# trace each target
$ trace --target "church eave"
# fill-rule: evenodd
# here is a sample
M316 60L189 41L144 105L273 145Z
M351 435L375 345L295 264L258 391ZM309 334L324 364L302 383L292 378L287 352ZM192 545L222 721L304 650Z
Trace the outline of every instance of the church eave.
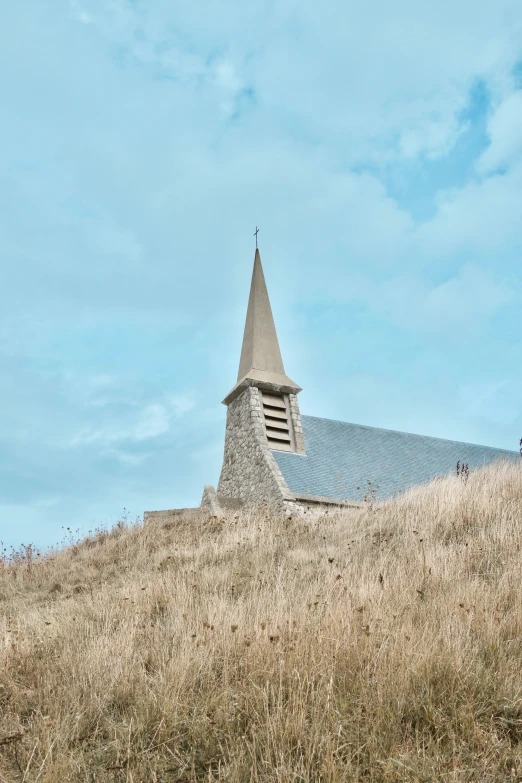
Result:
M247 388L251 386L281 394L297 394L303 389L288 377L289 376L262 370L253 370L239 380L222 402L227 406L243 392Z

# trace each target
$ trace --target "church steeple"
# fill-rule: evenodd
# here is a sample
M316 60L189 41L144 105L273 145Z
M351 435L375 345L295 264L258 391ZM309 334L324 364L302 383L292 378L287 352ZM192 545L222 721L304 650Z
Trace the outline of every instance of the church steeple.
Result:
M227 405L248 385L295 394L302 389L286 376L280 350L259 251L256 247L250 292L241 353L237 383L224 401Z
M284 375L284 369L274 322L265 281L259 250L256 249L242 348L238 376L238 381L249 373L255 370L263 370Z

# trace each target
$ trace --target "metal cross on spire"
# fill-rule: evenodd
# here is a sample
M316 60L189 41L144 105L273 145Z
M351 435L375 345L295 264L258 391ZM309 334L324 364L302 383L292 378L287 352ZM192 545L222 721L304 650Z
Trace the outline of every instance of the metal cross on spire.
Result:
M256 249L258 249L258 241L257 236L259 232L259 230L257 226L256 225L256 230L254 234L256 239Z

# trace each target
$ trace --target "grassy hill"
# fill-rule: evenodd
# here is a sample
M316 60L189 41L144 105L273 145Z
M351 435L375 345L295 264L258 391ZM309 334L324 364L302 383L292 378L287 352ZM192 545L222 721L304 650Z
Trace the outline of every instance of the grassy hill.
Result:
M0 562L0 781L36 783L131 781L186 783L198 781L313 783L351 781L522 781L522 463L501 464L470 474L468 481L451 476L378 507L285 519L265 513L233 515L219 521L200 511L189 512L175 524L158 527L120 524L43 557L28 550Z

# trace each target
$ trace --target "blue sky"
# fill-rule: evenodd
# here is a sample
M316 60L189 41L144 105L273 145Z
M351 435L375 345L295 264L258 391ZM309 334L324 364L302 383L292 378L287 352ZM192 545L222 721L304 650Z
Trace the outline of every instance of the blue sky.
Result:
M226 409L219 403L235 383L255 245L252 231L260 225L259 242L286 370L301 386L302 413L514 449L522 435L522 6L519 0L444 0L429 4L408 0L341 3L296 1L175 3L170 0L29 0L5 6L0 31L0 240L2 308L0 315L0 539L10 545L33 542L42 547L60 540L63 526L83 530L118 521L125 507L132 519L148 510L198 505L205 483L217 484L221 463Z

